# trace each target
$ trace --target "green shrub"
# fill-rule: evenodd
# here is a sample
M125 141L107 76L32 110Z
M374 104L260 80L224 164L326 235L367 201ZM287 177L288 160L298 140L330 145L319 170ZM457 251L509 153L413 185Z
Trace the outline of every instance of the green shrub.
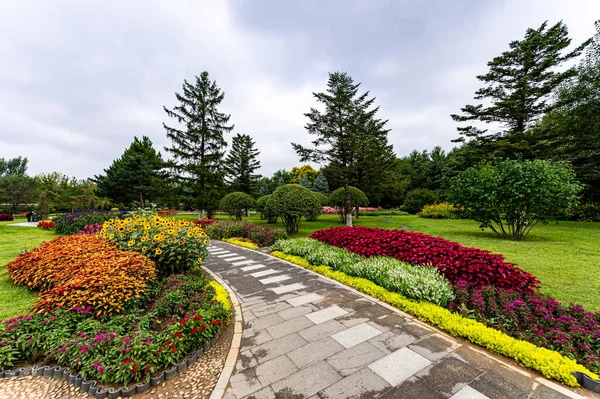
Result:
M97 224L103 224L104 222L121 215L118 213L107 211L77 211L59 215L52 220L56 225L56 232L59 234L66 235L75 234L88 225Z
M329 204L329 197L319 192L313 191L312 193L317 199L322 207L324 206L328 206Z
M338 214L342 222L346 222L345 201L345 191L343 187L335 190L330 194L329 199L329 205L338 209ZM352 210L357 209L362 206L368 206L368 199L365 193L359 189L355 187L349 186L351 205Z
M417 215L422 218L443 219L454 219L458 218L457 209L452 205L447 202L443 202L437 204L425 205L422 209Z
M234 218L238 221L241 221L243 216L248 209L252 208L256 205L256 201L250 196L242 192L234 192L227 195L221 199L219 206L221 211L228 213L230 217Z
M421 188L409 191L406 195L403 206L403 210L411 214L416 214L426 205L430 205L436 203L439 199L438 194L434 191L427 189Z
M449 194L452 204L468 209L471 217L480 224L480 229L489 228L501 237L517 240L525 238L534 226L540 223L547 223L567 214L569 209L578 205L578 195L583 187L575 181L575 177L568 164L543 160L525 161L504 160L494 164L490 163L468 169L453 179Z
M351 253L344 249L331 246L309 238L303 238L279 241L273 246L274 250L302 257L314 265L325 265L352 276L365 278L385 288L411 298L423 300L445 307L454 297L454 291L446 279L434 268L430 266L416 266L405 263L391 257L381 257L365 258L359 255Z
M321 193L317 192L311 191L312 195L314 196L321 206L320 208L316 209L316 208L309 210L305 216L306 221L314 221L318 219L318 218L322 213L322 208L323 206L327 206L328 200L329 200L327 196Z
M408 215L408 212L403 211L399 210L379 210L375 211L360 211L360 216L391 216Z
M270 193L269 195L265 195L258 198L256 201L255 209L259 214L261 220L267 219L266 218L265 207L270 197Z
M311 212L320 211L321 205L311 191L299 185L293 184L288 184L280 187L272 194L267 204L268 212L273 212L281 218L287 233L292 234L297 233L300 225L301 219Z
M581 221L590 222L596 222L600 221L600 203L586 203L577 206L569 210L569 220Z
M205 231L208 236L214 239L223 240L234 237L239 238L244 238L248 239L262 247L271 246L275 241L287 238L287 234L281 228L272 228L264 226L259 226L251 224L247 222L229 221L231 222L216 222L207 227Z

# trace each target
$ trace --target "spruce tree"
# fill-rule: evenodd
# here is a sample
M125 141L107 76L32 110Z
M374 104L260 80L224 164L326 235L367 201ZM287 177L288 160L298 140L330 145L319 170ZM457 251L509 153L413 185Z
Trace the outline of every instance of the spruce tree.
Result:
M499 156L512 156L517 155L529 157L530 139L525 133L537 120L552 109L551 96L556 88L576 73L574 68L558 69L566 62L580 55L588 41L569 52L563 52L571 43L566 25L560 22L549 28L546 20L538 29L528 28L523 39L512 41L509 45L510 49L488 62L489 72L476 78L486 85L475 92L475 99L491 104L466 105L462 110L462 114L452 114L453 121L460 122L475 121L500 124L500 131L493 133L475 126L462 126L457 128L461 137L454 142L463 142L467 139L472 139L477 145L473 148L474 156L485 157L495 150Z
M258 180L261 176L253 172L260 168L260 163L257 159L259 152L255 147L255 143L250 136L238 133L232 140L232 147L224 163L224 167L226 174L227 182L230 184L233 191L242 192L251 195L255 194L258 184Z
M323 194L325 195L329 195L330 193L329 186L327 180L322 172L323 171L320 171L315 180L313 185L312 190Z
M218 203L223 194L224 176L222 161L226 144L224 134L228 133L233 129L233 125L228 125L231 116L218 111L218 107L224 99L224 94L214 81L210 81L208 73L204 71L199 78L196 75L194 85L184 80L182 93L176 93L176 99L180 103L171 109L163 107L168 116L177 122L177 126L169 126L163 123L167 136L172 142L171 147L164 147L173 157L173 165L176 177L184 187L190 199L200 211L199 217L202 218L205 209L211 213L218 207Z
M352 206L349 189L352 168L364 150L364 139L376 142L387 138L389 130L383 129L388 121L374 118L379 107L372 108L375 98L368 98L369 93L358 94L360 83L356 84L348 73L334 72L329 75L327 91L313 94L317 101L325 106L324 113L312 107L309 113L305 114L309 119L306 128L309 134L318 136L312 143L316 148L306 148L298 144L292 143L293 147L300 157L301 161L314 161L318 163L326 163L335 165L341 176L345 194L345 203L346 225L352 226L351 210Z

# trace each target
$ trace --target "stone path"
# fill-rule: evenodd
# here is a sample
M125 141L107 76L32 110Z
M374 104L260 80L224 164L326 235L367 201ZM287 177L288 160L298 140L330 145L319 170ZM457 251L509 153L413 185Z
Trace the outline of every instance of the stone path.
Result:
M241 301L244 324L243 337L235 369L225 394L227 399L256 398L382 398L483 399L487 398L542 399L582 398L577 393L542 378L537 374L523 369L506 359L501 360L478 348L452 338L374 299L299 267L265 254L214 240L205 267L216 273L233 288ZM593 398L587 391L577 391Z
M15 227L13 226L20 227L37 227L38 222L19 222L17 223L7 224L7 226L8 226Z

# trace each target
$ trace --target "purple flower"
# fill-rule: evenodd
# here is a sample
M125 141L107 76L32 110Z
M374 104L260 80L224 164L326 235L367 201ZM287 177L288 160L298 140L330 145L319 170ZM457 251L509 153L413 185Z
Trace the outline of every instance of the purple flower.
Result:
M100 364L100 362L98 361L94 363L93 366L94 368L98 368L98 367Z

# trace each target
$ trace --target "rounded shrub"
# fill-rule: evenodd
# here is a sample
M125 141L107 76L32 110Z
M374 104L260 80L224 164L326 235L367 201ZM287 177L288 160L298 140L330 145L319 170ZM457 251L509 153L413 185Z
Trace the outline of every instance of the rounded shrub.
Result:
M293 184L288 184L280 187L272 194L267 204L269 211L273 212L281 218L287 233L290 234L297 233L300 225L301 219L311 212L316 212L321 209L321 205L311 191L299 185Z
M342 222L345 222L346 218L345 205L345 192L343 187L334 190L330 195L328 204L338 209L338 214ZM361 190L353 186L349 186L351 205L352 211L356 208L367 206L369 201L365 193Z
M318 209L313 209L309 210L305 216L306 221L315 221L321 215L323 206L327 206L329 200L327 196L321 193L317 192L311 191L312 194L316 199L319 203L321 207Z
M255 209L259 214L261 220L263 220L266 218L265 209L267 203L270 197L270 194L259 197L256 201Z
M221 199L219 206L220 210L225 212L229 214L233 218L239 221L241 221L245 211L256 206L256 201L250 196L242 192L234 192L227 195Z
M434 191L427 189L422 188L409 191L406 195L405 200L403 206L403 210L411 214L417 214L426 205L430 205L436 203L439 199L438 194Z

